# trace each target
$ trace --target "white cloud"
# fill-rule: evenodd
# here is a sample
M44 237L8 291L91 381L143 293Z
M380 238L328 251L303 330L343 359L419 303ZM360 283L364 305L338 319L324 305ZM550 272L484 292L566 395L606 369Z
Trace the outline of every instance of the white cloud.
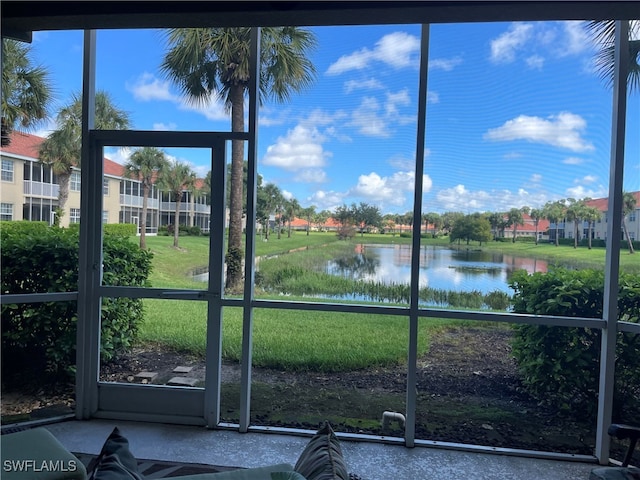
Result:
M562 48L559 51L559 55L563 56L579 54L590 48L590 38L584 26L584 22L578 21L565 21L563 24L563 29L564 37L561 41Z
M509 63L514 61L516 56L516 52L530 41L532 36L533 25L526 23L515 23L510 26L508 31L504 33L497 38L491 41L491 53L490 60L496 63Z
M156 77L151 73L145 72L138 77L133 83L127 83L126 86L127 90L131 92L136 100L142 101L163 100L175 102L179 102L179 98L171 93L169 87L169 82L161 80Z
M357 127L359 132L364 135L380 137L388 137L390 133L385 122L380 114L381 107L377 99L370 97L364 97L359 107L352 112L351 121L348 125Z
M587 175L583 177L584 178L574 180L574 183L578 183L591 184L595 183L598 179L599 178L593 175Z
M432 91L428 91L427 94L427 99L428 103L434 104L439 103L439 94L436 92Z
M350 93L357 90L375 90L384 88L382 83L376 79L370 78L371 79L358 81L359 80L350 80L344 83L345 93L349 94Z
M529 68L534 69L541 70L544 64L545 60L542 56L536 54L529 57L525 60L526 63Z
M383 106L376 97L364 97L359 106L351 113L351 121L346 125L356 127L360 133L364 135L385 138L390 136L392 132L391 125L405 125L416 120L413 116L402 115L399 108L411 105L408 89L404 89L395 93L387 92L385 101Z
M172 94L169 88L170 85L168 81L160 80L152 74L146 72L141 75L132 83L127 83L126 87L133 95L136 100L143 101L152 101L156 100L169 101L177 105L181 110L192 111L200 114L213 121L228 120L229 114L221 101L215 98L211 98L207 101L203 102L195 103L190 102L187 98Z
M566 194L568 198L582 199L587 197L592 198L602 198L607 196L607 188L602 185L599 185L595 188L586 188L582 185L575 186L566 189Z
M420 45L420 40L416 37L405 32L395 32L384 36L376 43L374 49L363 48L348 55L344 55L331 65L325 73L329 75L337 75L352 70L360 70L365 68L374 62L380 62L397 69L417 65L417 61Z
M460 211L466 213L488 211L507 211L512 208L519 208L526 206L537 208L543 205L549 199L544 193L532 193L522 188L518 189L515 193L509 190L493 190L489 191L481 190L474 191L468 190L463 184L459 184L454 187L438 191L436 195L436 199L439 206L446 211Z
M297 171L302 170L315 169L317 178L325 179L324 175L319 175L320 168L326 165L326 159L332 154L324 151L322 144L325 139L315 128L309 128L298 124L294 129L288 131L286 136L278 138L277 143L269 146L263 160L263 165L275 166L290 171ZM301 177L312 181L312 177L301 175Z
M567 112L562 112L557 115L552 115L546 118L522 115L510 120L500 127L489 130L483 138L494 141L503 141L524 140L535 143L545 144L578 152L594 150L594 146L580 136L586 127L586 121L578 115Z
M308 169L303 169L298 172L297 173L294 178L294 181L302 183L325 183L328 181L326 172L321 169L317 169L312 168Z
M563 164L572 165L580 165L584 163L584 160L580 158L576 157L568 157L562 161Z
M333 191L328 191L318 190L311 196L307 198L307 202L310 204L316 205L318 211L325 210L329 210L333 211L339 206L343 204L346 195L347 194Z
M456 66L461 65L463 61L461 57L455 57L448 59L437 59L429 60L428 65L429 70L438 70L449 71L453 70Z
M133 151L130 147L109 147L105 149L105 157L119 164L123 165L128 162Z
M411 171L398 171L387 177L382 177L375 172L365 175L360 175L356 186L349 191L349 195L360 197L375 203L399 206L403 205L406 200L406 195L413 192L415 174ZM425 193L431 190L432 184L431 178L426 175L423 178L423 190Z
M160 123L154 123L152 127L154 131L173 131L177 129L177 125L176 124L172 122L168 124L163 123L159 122Z
M531 182L536 183L540 183L542 180L543 176L540 174L532 174L530 180Z

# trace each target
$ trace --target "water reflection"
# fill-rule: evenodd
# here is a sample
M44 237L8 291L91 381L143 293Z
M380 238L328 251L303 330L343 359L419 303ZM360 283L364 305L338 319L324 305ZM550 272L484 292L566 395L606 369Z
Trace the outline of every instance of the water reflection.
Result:
M530 273L547 271L548 263L541 259L516 257L499 253L467 249L457 249L434 246L422 246L420 251L419 274L419 283L421 288L428 287L445 290L471 291L475 290L485 294L495 290L499 290L511 294L508 284L510 276L515 270L524 269ZM411 275L411 246L403 245L384 246L378 245L357 245L352 256L345 257L329 261L326 266L327 273L357 280L386 283L409 284Z

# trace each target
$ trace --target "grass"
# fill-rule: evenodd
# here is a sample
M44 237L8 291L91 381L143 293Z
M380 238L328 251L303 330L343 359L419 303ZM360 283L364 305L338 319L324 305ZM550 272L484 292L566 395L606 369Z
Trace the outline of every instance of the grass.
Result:
M396 364L406 360L408 340L407 318L392 316L373 316L335 312L306 312L291 310L254 309L254 338L253 365L295 370L344 371L380 365ZM206 329L207 307L206 302L145 299L145 319L140 328L140 340L144 343L159 344L174 350L203 356L206 349ZM172 237L147 237L148 248L154 253L153 266L150 282L155 287L203 289L203 283L190 279L190 274L194 269L208 265L209 237L180 237L180 249L172 248ZM320 248L312 257L331 259L342 254L358 243L410 244L411 239L398 236L368 234L363 237L358 235L350 243L338 242L335 233L295 233L290 239L285 235L279 240L273 235L268 242L257 239L256 244L256 257L280 255L293 251ZM603 269L605 250L580 248L547 244L489 242L481 248L516 255L543 258L553 263L573 263ZM224 312L223 333L223 356L226 360L239 361L241 356L242 324L242 309L226 308ZM427 351L430 331L456 322L433 319L422 319L420 325L419 354ZM625 271L640 271L636 257L623 250L620 255L621 269ZM429 239L423 239L422 244L450 245L445 239ZM301 260L297 267L312 269ZM480 248L465 245L459 248ZM300 254L287 257L306 257ZM280 258L277 262L283 264L284 259ZM293 301L297 297L286 297Z
M335 312L307 312L291 310L254 309L253 365L289 370L305 370L329 372L351 370L406 362L408 342L408 317L355 314ZM204 302L146 299L145 304L145 320L140 327L140 341L144 343L159 344L176 351L204 356L206 348L206 323L207 307ZM228 308L224 309L223 334L223 359L231 361L241 361L242 323L242 308ZM418 349L419 354L427 352L430 333L447 325L461 323L434 319L421 319Z

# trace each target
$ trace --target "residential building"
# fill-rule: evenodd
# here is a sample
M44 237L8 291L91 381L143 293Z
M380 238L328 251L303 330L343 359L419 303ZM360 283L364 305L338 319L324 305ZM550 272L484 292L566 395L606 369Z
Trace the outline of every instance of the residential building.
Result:
M26 133L14 131L11 135L11 143L0 151L1 163L0 220L20 220L43 221L53 224L56 209L58 205L59 184L57 175L46 165L38 160L38 149L44 138ZM175 202L169 192L161 190L153 184L148 203L146 234L157 234L159 227L177 223L180 225L197 226L204 232L208 232L210 227L210 196L203 191L204 183L203 179L197 179L195 192L185 190L182 195L178 222L175 218ZM143 200L142 185L139 180L125 177L124 166L104 157L102 218L104 223L132 223L139 226ZM81 187L80 170L74 166L69 185L69 196L59 225L66 226L80 221L80 191Z
M607 225L609 217L608 206L608 197L586 200L585 204L590 207L594 207L601 212L601 217L591 225L591 235L592 239L607 240ZM625 216L625 221L629 236L633 242L640 240L640 191L631 192L637 202L634 210ZM575 222L566 219L558 223L558 234L559 238L568 238L573 239L575 234ZM589 222L580 219L580 224L578 230L578 240L588 238L589 232ZM555 240L555 223L550 226L550 234L551 240ZM622 239L626 240L623 231L621 230Z

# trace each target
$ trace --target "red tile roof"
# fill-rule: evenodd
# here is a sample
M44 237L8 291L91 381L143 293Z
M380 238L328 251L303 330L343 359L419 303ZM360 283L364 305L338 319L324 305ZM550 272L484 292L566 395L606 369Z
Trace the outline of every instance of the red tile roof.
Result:
M11 144L1 148L3 152L11 153L16 155L33 158L38 158L38 153L40 145L45 138L26 133L20 132L14 130L10 135Z
M596 208L602 212L608 211L608 197L606 198L600 198L587 201L586 205ZM636 207L640 209L640 191L635 192L631 192L635 198L636 202Z

